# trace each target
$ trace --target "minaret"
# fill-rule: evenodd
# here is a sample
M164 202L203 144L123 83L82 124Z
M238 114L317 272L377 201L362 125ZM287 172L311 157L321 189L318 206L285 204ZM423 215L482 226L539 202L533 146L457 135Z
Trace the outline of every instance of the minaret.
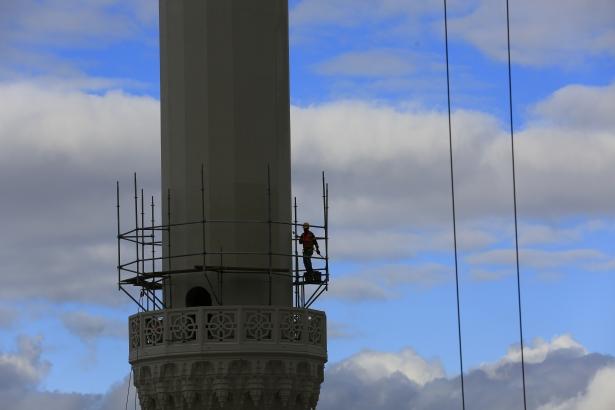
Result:
M130 316L130 360L142 410L234 409L239 410L315 409L326 360L326 318L323 312L293 306L292 237L290 171L288 0L160 0L162 159L162 262L159 285L162 301L159 308ZM138 276L133 283L144 283Z

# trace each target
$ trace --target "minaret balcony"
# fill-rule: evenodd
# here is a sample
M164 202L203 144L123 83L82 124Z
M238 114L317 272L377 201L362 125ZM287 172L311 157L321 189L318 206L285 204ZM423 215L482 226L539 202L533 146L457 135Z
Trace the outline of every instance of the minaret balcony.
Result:
M133 315L129 318L129 361L132 363L163 356L168 359L175 355L180 356L200 354L228 356L240 355L265 354L270 353L307 356L326 361L326 316L324 312L308 309L300 308L265 306L211 306L160 310L144 312Z

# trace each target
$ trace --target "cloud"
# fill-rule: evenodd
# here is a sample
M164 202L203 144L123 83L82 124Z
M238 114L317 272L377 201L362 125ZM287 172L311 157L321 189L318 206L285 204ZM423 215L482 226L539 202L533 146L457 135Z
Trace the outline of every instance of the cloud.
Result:
M133 96L117 91L97 96L65 88L46 88L30 83L0 83L0 187L3 193L0 242L0 269L5 279L0 296L8 300L31 298L92 303L120 303L126 299L114 291L115 243L114 180L126 180L136 170L147 193L159 194L159 102L151 98ZM294 185L305 219L315 220L320 205L314 201L314 170L327 169L331 190L332 254L340 261L387 261L405 266L408 257L452 250L446 115L442 112L361 102L343 101L321 105L292 108ZM550 220L552 226L560 219L589 215L595 220L612 217L615 194L609 189L612 166L615 161L615 128L606 111L595 120L595 127L585 133L558 120L578 102L578 113L586 112L594 94L604 101L615 100L615 86L600 87L571 87L557 93L536 108L537 119L518 134L519 207L522 218ZM502 221L511 218L509 151L507 136L495 118L480 112L460 111L453 116L455 142L459 243L462 249L474 252L493 247L511 232ZM341 281L331 293L347 299L386 299L395 295L380 284L375 285L364 278L360 282ZM595 251L576 251L574 247L554 253L528 249L523 258L537 266L544 266L553 256L605 263ZM541 232L530 234L544 241L562 232ZM507 254L493 249L479 258ZM122 184L122 195L130 196L128 184ZM576 233L563 234L567 241L574 240Z
M459 407L461 397L459 377L447 377L439 361L423 359L412 348L405 348L398 352L363 351L328 367L322 388L319 410L338 409L342 402L345 407L361 410L452 410ZM571 336L556 336L549 342L538 340L527 348L528 407L544 410L610 410L613 404L612 379L615 375L615 357L589 353ZM135 387L128 388L129 377L113 385L104 395L92 395L41 391L37 388L49 365L41 361L41 339L24 339L20 340L20 347L16 353L0 355L0 400L11 403L11 410L31 410L42 407L52 410L110 410L124 407L127 399L131 409L134 402ZM521 405L520 371L517 353L512 349L498 362L484 364L468 372L465 377L466 399L476 410L515 410Z
M10 410L31 410L43 408L50 410L116 410L124 407L127 397L128 377L113 386L103 395L41 391L41 384L52 365L43 359L43 337L34 337L20 336L17 341L17 351L0 353L0 403L10 403ZM132 386L128 399L131 406L134 401L135 390Z
M327 320L327 337L329 340L346 339L350 339L358 337L359 335L355 329L351 326L345 323Z
M146 192L157 193L159 184L157 173L159 166L159 103L151 98L129 96L117 91L97 96L60 89L44 89L31 84L0 84L0 145L0 187L3 193L2 200L3 214L0 218L3 229L0 235L0 268L5 282L0 291L0 296L6 300L42 298L58 301L80 301L88 303L116 303L126 300L114 291L116 279L114 271L116 263L114 202L116 179L129 179L133 171L138 171ZM129 191L124 184L122 193Z
M86 343L90 343L101 337L115 337L122 338L126 337L127 331L124 322L114 321L102 316L97 316L81 312L69 312L61 315L61 320L64 325L70 332L78 337Z
M342 402L345 407L361 410L451 410L459 408L461 401L460 382L459 377L446 377L436 362L428 362L417 356L410 348L397 353L363 352L331 366L327 371L318 408L324 410L337 409ZM535 345L528 347L527 379L528 397L528 408L539 408L543 410L606 410L611 408L612 392L610 380L615 358L587 353L584 348L568 336L556 337L550 342L537 341ZM465 376L466 404L477 410L514 410L522 407L520 364L510 351L502 360L469 371ZM569 403L576 403L580 400L596 400L587 403L596 407L560 407Z
M33 338L22 336L17 340L17 351L13 353L4 353L0 354L0 392L11 392L22 388L25 386L36 386L47 373L51 365L41 358L42 348L42 337Z
M607 260L608 256L594 249L572 249L561 251L554 251L534 249L520 249L520 261L525 266L535 268L555 268L565 266L577 266L582 263L595 263ZM470 255L465 259L472 265L495 265L514 266L515 262L515 253L514 249L497 249Z
M549 342L539 338L535 339L532 344L524 346L524 359L527 364L544 362L550 355L563 352L571 357L581 357L587 355L588 351L578 342L569 335L561 335L555 337ZM481 365L480 368L491 376L496 377L498 370L507 365L521 362L521 350L519 344L509 348L505 356L495 363Z
M106 83L119 81L95 77L91 78L82 72L81 67L91 66L92 62L87 62L66 56L62 51L69 48L85 50L100 49L127 40L138 41L148 45L150 33L157 23L157 2L146 0L26 0L10 1L0 3L0 37L3 41L0 45L0 79L44 76L46 81L66 81L66 78L71 78L79 83L86 83L88 88L106 87ZM119 82L127 83L126 79Z
M373 382L379 379L387 378L397 373L404 375L407 379L421 386L438 378L444 377L444 371L440 362L436 361L427 361L419 356L416 352L411 349L407 348L398 353L387 353L371 351L363 351L336 365L333 371L344 372L351 372L356 373L365 383Z
M547 404L540 407L536 410L608 410L615 407L615 392L612 387L615 376L615 367L610 367L599 370L591 381L586 391L573 398L558 404Z
M571 129L586 132L586 131L615 130L615 118L611 114L615 108L615 82L609 85L601 86L568 85L558 90L545 100L537 104L532 110L535 123L539 125L554 127L561 129Z
M330 286L328 294L329 297L354 302L380 300L386 300L392 298L395 294L388 290L378 285L377 281L372 281L359 277L342 277L336 279Z
M16 321L19 316L19 312L12 308L0 307L0 329L4 328L8 328L14 325Z
M600 55L615 55L615 29L612 24L615 17L615 4L609 0L594 0L583 2L572 0L545 0L538 2L530 0L521 0L510 4L512 60L516 63L537 66L552 65L575 66L583 63L584 57ZM465 40L493 58L500 60L506 60L506 12L505 3L491 0L474 1L475 7L470 12L451 19L449 26L451 37Z
M409 226L418 227L439 222L450 224L450 200L448 146L445 114L441 112L390 106L354 101L339 101L334 103L303 107L293 107L293 156L297 179L301 182L307 179L309 169L320 168L328 170L331 193L331 220L343 226L351 225L363 229L370 226L391 227ZM614 194L606 189L615 159L615 129L608 108L594 111L587 121L592 121L594 128L582 131L579 127L562 125L559 120L564 110L552 108L556 103L536 106L541 117L517 132L516 147L518 193L520 215L525 218L550 220L578 215L607 216L612 215ZM510 217L512 210L510 143L505 127L488 114L472 111L456 111L453 116L457 209L460 220L496 217ZM588 91L601 94L601 100L615 101L615 88L612 84L601 88L579 86L567 91L566 104L571 104L575 97ZM580 115L591 110L590 98L579 98L566 109ZM298 197L310 195L299 190ZM553 97L556 102L564 98Z
M315 68L317 73L325 75L336 75L366 77L387 77L391 76L396 77L408 75L414 71L414 67L410 60L409 56L394 50L377 49L366 51L345 53L318 64ZM378 64L373 63L378 60Z
M426 13L440 10L442 6L437 0L429 0L418 2L408 2L399 0L301 0L290 11L291 25L298 26L328 25L349 26L359 26L391 19L396 20L401 17L405 20L409 18L416 19Z
M146 0L103 0L22 0L3 2L0 8L0 35L9 43L14 42L18 44L41 44L65 46L69 45L96 47L102 46L100 42L107 43L136 36L142 33L144 26L156 23L157 3Z

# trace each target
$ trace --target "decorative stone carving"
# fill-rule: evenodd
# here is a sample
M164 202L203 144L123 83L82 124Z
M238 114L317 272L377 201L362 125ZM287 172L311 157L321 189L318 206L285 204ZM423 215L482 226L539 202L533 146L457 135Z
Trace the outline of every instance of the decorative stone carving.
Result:
M129 322L130 338L130 359L135 375L134 381L143 410L313 410L318 400L326 359L326 319L323 312L304 309L265 307L202 307L140 313L131 317Z
M144 339L146 344L151 345L155 345L159 344L163 342L164 322L164 317L155 316L145 317L144 324Z
M260 311L246 311L245 328L245 339L253 341L269 341L273 340L273 330L274 324L272 318L272 312Z
M235 340L235 330L237 326L237 314L233 311L216 311L218 312L206 313L206 322L205 327L207 331L205 336L209 340L213 340L219 342L227 342Z
M196 322L196 313L185 313L183 312L171 315L171 319L170 330L172 339L176 341L185 342L196 340L198 326Z

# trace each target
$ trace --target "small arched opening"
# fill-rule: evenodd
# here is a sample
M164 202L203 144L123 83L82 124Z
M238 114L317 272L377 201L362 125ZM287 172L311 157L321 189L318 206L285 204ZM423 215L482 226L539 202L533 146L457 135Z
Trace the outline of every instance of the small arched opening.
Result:
M186 307L212 306L212 301L211 296L205 288L201 287L193 287L187 292L186 297L185 303Z

